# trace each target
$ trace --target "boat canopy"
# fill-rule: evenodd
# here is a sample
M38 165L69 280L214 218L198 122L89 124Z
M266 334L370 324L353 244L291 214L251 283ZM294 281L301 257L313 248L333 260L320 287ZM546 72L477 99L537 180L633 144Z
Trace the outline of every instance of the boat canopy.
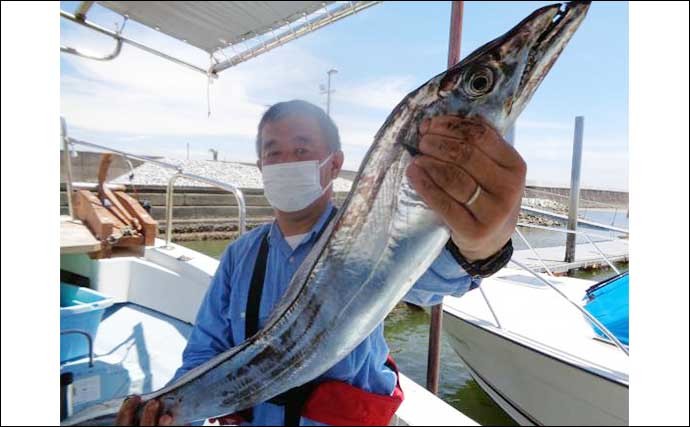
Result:
M183 64L204 73L215 75L221 71L266 52L271 49L351 15L380 2L374 1L340 2L306 1L259 1L255 2L237 1L97 1L98 4L114 12L176 39L207 52L214 61L208 70L191 64ZM87 14L94 2L81 2L74 16L62 11L60 16L115 38L120 43L125 42L179 63L185 62L124 37L120 31L114 32L87 21ZM62 48L63 52L79 54L76 49ZM232 53L229 57L225 50L229 48ZM222 59L217 59L216 54L220 54ZM102 59L110 60L110 56Z

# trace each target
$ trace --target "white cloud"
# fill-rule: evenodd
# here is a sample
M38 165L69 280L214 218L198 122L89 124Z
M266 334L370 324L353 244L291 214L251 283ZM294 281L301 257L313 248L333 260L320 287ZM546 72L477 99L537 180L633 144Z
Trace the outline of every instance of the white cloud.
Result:
M158 143L166 139L192 142L191 158L208 158L207 146L219 148L222 159L251 161L257 122L268 104L298 97L324 107L324 96L319 93L319 85L326 81L326 71L334 65L291 43L223 72L211 86L211 118L207 117L206 76L125 45L119 58L105 63L87 60L63 54L62 59L71 68L61 73L61 114L67 119L70 132L104 135L112 134L114 140L136 147L135 151L180 158L186 158L185 144ZM333 116L339 127L346 154L346 167L355 170L390 110L421 82L408 75L391 75L367 80L351 81L337 79L333 101ZM517 123L516 146L528 163L528 179L564 185L569 184L572 147L572 124L526 117ZM601 140L585 140L582 177L583 186L603 183L615 188L627 188L628 165L627 152L619 149L628 145L623 141ZM139 30L130 23L131 37L204 67L209 64L205 54L159 34ZM93 38L91 33L70 28L61 32L61 43L100 52L108 52L113 46L112 40L101 37Z
M569 186L571 177L572 150L572 136L567 135L562 137L554 137L550 136L539 138L533 136L517 139L516 148L525 160L528 166L527 178L529 182L541 183L547 185ZM627 150L621 150L620 146L625 146L624 141L605 139L587 138L583 149L581 167L581 188L599 188L604 187L614 189L627 190L628 186L629 156Z
M383 110L390 111L410 92L415 88L415 79L410 76L388 76L366 82L362 84L346 86L335 93L334 98L336 100L360 106Z
M81 128L106 132L126 132L142 135L233 135L250 136L254 134L255 125L264 107L251 101L242 83L244 76L238 73L232 78L214 81L211 86L211 102L212 116L207 119L206 94L207 80L204 76L138 51L131 49L122 52L121 56L112 62L104 63L70 57L65 59L81 71L79 76L62 75L61 111L71 125Z
M232 135L249 138L254 136L259 117L268 104L288 99L299 98L319 104L323 104L323 96L318 93L318 84L324 80L327 63L293 45L285 46L225 71L210 85L211 117L207 118L207 80L205 76L128 46L124 47L120 56L113 61L101 62L83 59L69 55L63 55L63 59L78 71L77 75L63 73L61 81L61 111L72 127L90 131L131 133L141 137L149 135L212 136ZM412 79L405 77L392 77L343 88L337 101L356 107L373 107L388 111L405 95ZM373 122L368 116L350 115L341 120L338 112L349 109L338 106L336 114L345 142L358 145L370 144L374 134L386 116L382 113L380 121ZM112 44L111 40L87 38L70 31L63 35L63 43L101 52L108 50ZM143 36L143 43L153 44L165 51L174 51L177 42L161 40L157 34L156 42L149 36ZM182 58L194 62L188 53Z
M178 137L191 140L208 137L228 137L224 157L235 155L245 161L251 153L240 141L250 141L254 138L258 121L267 105L288 99L301 98L322 106L324 98L318 91L318 85L324 81L328 63L293 45L288 45L224 71L211 85L211 117L207 118L207 78L202 75L126 45L120 56L113 61L99 62L63 54L63 60L77 72L61 73L61 114L67 119L71 134L112 134L122 144L147 141L151 143L145 151L185 159L187 148L156 144L161 138ZM388 113L416 84L410 76L391 76L342 87L333 99L334 117L339 127L346 152L347 164L351 167L358 165ZM92 38L75 31L63 31L62 43L104 53L113 46L108 38ZM169 53L180 48L179 44L160 35L137 31L132 37ZM181 58L200 65L200 57L187 46L182 46ZM207 157L206 152L192 150L192 158Z

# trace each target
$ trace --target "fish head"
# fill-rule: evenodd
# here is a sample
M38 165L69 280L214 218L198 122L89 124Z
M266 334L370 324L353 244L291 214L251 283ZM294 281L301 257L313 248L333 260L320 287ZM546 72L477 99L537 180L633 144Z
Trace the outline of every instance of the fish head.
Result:
M534 92L551 68L584 18L589 7L589 2L574 1L546 6L535 11L505 34L479 48L451 68L432 79L413 93L409 103L425 117L440 115L481 116L503 134L517 118L531 98Z

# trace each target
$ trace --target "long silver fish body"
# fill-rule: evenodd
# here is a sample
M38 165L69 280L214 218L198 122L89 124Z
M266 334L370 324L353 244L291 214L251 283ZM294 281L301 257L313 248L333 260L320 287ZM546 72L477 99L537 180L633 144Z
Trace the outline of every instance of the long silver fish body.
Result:
M449 231L437 215L423 202L407 180L405 170L417 152L419 123L425 118L442 115L481 116L502 133L513 123L584 17L589 6L588 2L572 2L544 7L536 11L503 36L479 48L460 63L432 79L408 95L394 110L379 131L363 162L348 198L292 279L288 289L261 331L244 342L187 373L174 384L141 397L145 401L158 397L177 424L223 415L248 408L316 378L346 356L376 328L438 256L449 238ZM61 425L111 424L124 399L116 399L88 408L66 420Z

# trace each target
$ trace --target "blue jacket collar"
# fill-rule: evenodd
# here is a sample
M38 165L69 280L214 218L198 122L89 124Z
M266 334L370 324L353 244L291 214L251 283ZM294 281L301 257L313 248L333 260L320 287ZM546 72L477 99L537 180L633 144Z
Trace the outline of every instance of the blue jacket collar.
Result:
M312 243L318 233L322 230L331 214L332 211L335 207L330 199L326 208L312 228L307 233L303 240L295 250L299 249L303 245L307 243ZM269 231L268 237L270 242L277 245L283 253L289 256L293 251L292 247L287 243L281 230L280 229L276 220L274 220Z

